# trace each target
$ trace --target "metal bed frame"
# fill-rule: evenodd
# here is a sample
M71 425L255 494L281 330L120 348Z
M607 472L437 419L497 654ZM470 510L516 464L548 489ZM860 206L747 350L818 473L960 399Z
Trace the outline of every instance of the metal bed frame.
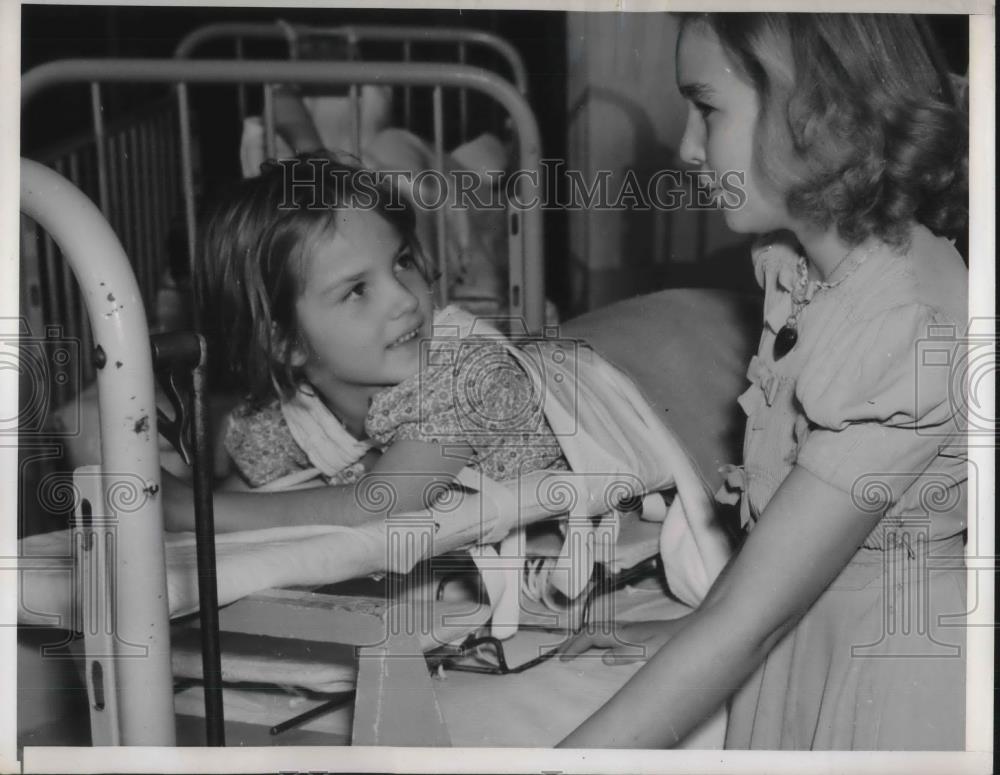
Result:
M120 242L96 206L61 176L36 162L22 161L22 210L51 236L68 261L82 289L93 334L102 428L102 487L107 495L117 486L134 486L135 476L143 483L139 506L130 507L127 518L115 521L115 550L104 558L104 571L114 577L116 636L102 644L104 655L88 660L87 677L100 676L105 698L98 711L106 713L103 743L131 745L175 745L165 566L162 539L162 505L158 497L160 478L153 377L154 361L141 294ZM56 84L89 83L98 122L101 83L302 83L339 85L376 82L433 89L436 129L441 126L441 94L444 87L462 87L486 94L506 108L516 127L522 169L539 170L540 155L538 125L522 95L501 77L473 67L435 64L279 62L257 61L99 60L56 61L36 67L22 76L22 105ZM541 211L537 206L509 212L511 315L524 317L529 331L540 331L544 312ZM205 652L206 703L210 743L222 744L220 698L211 687L219 675L217 646L214 657ZM206 514L199 508L199 560L212 549L210 497ZM518 178L520 201L529 203L537 194L539 182L523 175ZM180 360L196 371L204 356L189 344L178 348ZM203 636L218 643L217 623L203 619ZM129 369L105 369L107 363L139 364ZM196 491L203 495L209 482L196 476ZM181 111L181 133L188 131L190 116ZM207 597L202 608L210 618L215 608ZM214 582L214 571L207 569L198 575ZM140 412L143 434L136 430ZM135 660L137 646L145 656ZM143 564L127 561L142 556ZM170 342L159 349L174 349Z
M135 271L147 309L169 314L172 306L183 303L180 289L161 285L168 262L168 243L174 234L181 240L179 256L190 262L195 225L192 159L190 148L182 166L178 114L182 106L188 113L187 89L182 83L175 92L111 121L104 116L100 89L93 83L90 96L91 129L31 155L68 179L96 202L120 238ZM308 27L280 22L211 24L194 30L177 45L175 57L186 60L211 41L232 40L237 60L243 59L245 40L284 41L290 58L297 58L298 43L304 38L332 38L354 45L367 41L394 41L402 44L402 60L410 63L415 46L429 44L455 44L459 63L464 64L473 48L489 51L509 69L515 89L527 97L527 74L520 55L508 42L490 33L468 29L371 25L330 27ZM92 348L86 310L70 269L60 259L52 239L29 220L21 218L21 283L22 313L29 332L36 336L58 323L66 336L78 338L84 351ZM79 380L50 380L48 390L54 405L64 405L96 378L94 365L86 360L79 371ZM459 117L463 139L467 138L467 90L459 87ZM246 118L246 83L238 83L237 104L240 120ZM404 86L405 125L409 126L412 87ZM170 320L156 318L157 331L170 327ZM439 218L437 232L445 233Z
M509 298L508 316L523 320L528 333L540 333L544 322L545 295L542 256L543 237L540 203L540 136L537 122L526 100L512 85L496 75L474 67L428 63L343 63L204 60L193 61L138 59L104 60L63 60L40 65L22 76L22 104L56 83L90 83L95 102L100 103L100 84L113 82L190 84L291 83L342 85L375 83L433 88L434 144L438 164L443 167L443 87L465 88L486 94L505 107L516 127L519 165L527 174L517 176L519 202L536 206L508 209ZM187 203L189 257L194 258L194 224L191 118L182 101L180 113L181 159ZM439 228L439 268L446 271L443 246L444 232Z
M413 44L456 44L459 65L465 67L468 48L473 46L492 51L504 61L511 71L515 88L526 100L528 87L527 73L520 54L506 40L485 31L451 28L375 25L318 26L292 25L282 21L270 23L221 23L206 25L188 34L175 49L176 59L189 59L198 48L212 41L232 39L236 61L252 61L243 58L245 39L287 42L289 59L297 61L299 42L303 37L341 40L353 47L364 41L401 42L403 62L411 66L423 66L412 61ZM182 189L189 261L195 261L196 210L189 115L190 107L187 84L182 82L177 85L177 100L181 118ZM447 302L448 268L445 244L447 229L444 210L439 208L436 213L436 225L440 304ZM276 156L277 139L274 110L273 83L264 83L263 103L265 149L268 157ZM361 102L358 87L367 82L359 80L347 83L351 107L353 155L360 159ZM433 98L434 156L436 169L443 170L443 109L439 90L435 90ZM538 333L543 319L517 308L518 292L511 269L508 299L508 313L512 318L524 317L528 331ZM458 85L460 136L466 139L468 123L468 87ZM412 83L402 83L404 90L404 125L410 127ZM238 109L241 121L247 117L246 82L238 83ZM522 164L526 169L535 169L535 164L521 156ZM514 253L510 252L510 268L514 266ZM377 82L393 86L383 79L377 77ZM508 239L513 236L509 224Z
M459 28L377 25L307 26L277 21L270 23L218 23L206 25L189 33L178 45L175 51L176 58L191 58L195 50L211 41L232 39L235 59L242 60L245 53L244 44L246 40L284 40L288 45L288 59L298 59L298 42L303 37L324 37L342 40L351 47L366 42L400 42L403 62L411 63L414 45L443 44L456 44L458 64L467 65L469 47L477 47L491 51L504 61L510 71L511 81L523 96L528 97L528 76L522 57L512 45L501 37L485 31ZM468 109L465 90L460 90L459 118L462 138L467 135ZM412 110L410 88L404 90L404 124L409 126ZM245 88L241 85L238 91L238 106L241 120L247 116ZM356 90L351 90L352 100L356 100Z

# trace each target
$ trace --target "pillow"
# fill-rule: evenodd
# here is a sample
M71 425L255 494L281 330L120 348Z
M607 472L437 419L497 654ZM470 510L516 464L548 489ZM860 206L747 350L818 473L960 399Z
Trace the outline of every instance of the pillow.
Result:
M735 400L747 387L745 373L751 356L756 350L761 328L762 298L719 289L671 289L629 299L585 314L561 325L560 336L584 340L603 356L629 375L653 406L663 410L666 423L680 439L713 493L723 482L718 469L723 464L741 462L745 417Z

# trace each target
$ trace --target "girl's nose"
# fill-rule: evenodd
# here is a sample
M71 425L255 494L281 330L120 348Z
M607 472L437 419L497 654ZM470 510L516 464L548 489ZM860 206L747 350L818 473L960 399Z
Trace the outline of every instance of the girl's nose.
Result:
M417 296L417 289L409 287L409 285L396 278L394 283L395 297L393 307L395 313L397 317L412 313L419 307L420 302Z
M689 108L685 130L680 143L679 154L682 161L693 166L699 166L705 163L705 132L701 116L694 110Z

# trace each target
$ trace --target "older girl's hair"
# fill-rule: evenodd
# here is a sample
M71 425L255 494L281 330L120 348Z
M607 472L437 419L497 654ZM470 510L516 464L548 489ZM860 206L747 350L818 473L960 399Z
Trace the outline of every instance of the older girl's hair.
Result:
M759 96L760 110L754 138L754 167L784 197L790 215L819 228L837 227L840 237L855 245L873 235L897 247L905 244L909 221L916 220L939 234L963 237L968 215L968 128L966 107L957 96L942 57L923 21L913 16L881 14L686 14L681 25L705 23L716 35L736 68L750 81Z
M373 210L384 217L408 244L423 275L430 280L417 238L414 211L397 189L390 188L375 172L345 165L325 156L305 155L293 159L265 164L259 177L242 181L221 198L208 219L201 236L196 284L197 299L202 313L202 325L209 347L210 375L214 388L238 392L253 406L260 406L280 397L291 397L304 376L292 365L292 354L301 341L295 305L302 291L305 261L318 241L333 235L338 210L353 208Z

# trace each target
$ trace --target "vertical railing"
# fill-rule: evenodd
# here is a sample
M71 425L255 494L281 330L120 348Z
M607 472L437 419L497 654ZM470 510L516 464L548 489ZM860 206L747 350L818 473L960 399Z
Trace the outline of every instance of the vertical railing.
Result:
M119 237L135 274L145 309L155 310L160 280L168 263L167 239L172 217L180 207L179 186L180 166L173 126L177 107L170 98L158 101L118 121L106 122L99 83L91 83L91 130L67 142L35 154L35 160L61 174L94 201ZM32 335L40 336L47 327L59 327L61 335L79 342L82 354L92 350L92 335L78 283L54 241L29 219L22 218L21 232L22 314L28 322ZM86 357L78 366L79 382L54 382L48 387L53 405L60 405L72 399L74 390L93 382L96 374L92 361Z
M117 561L111 566L108 591L114 616L115 685L109 687L101 676L101 690L114 692L120 714L117 725L123 745L174 746L175 739L162 509L152 358L144 309L139 289L122 246L100 211L87 196L52 170L34 161L21 161L21 211L46 231L60 248L79 283L96 343L93 353L97 372L99 408L102 423L101 456L107 505L123 504L114 549Z

